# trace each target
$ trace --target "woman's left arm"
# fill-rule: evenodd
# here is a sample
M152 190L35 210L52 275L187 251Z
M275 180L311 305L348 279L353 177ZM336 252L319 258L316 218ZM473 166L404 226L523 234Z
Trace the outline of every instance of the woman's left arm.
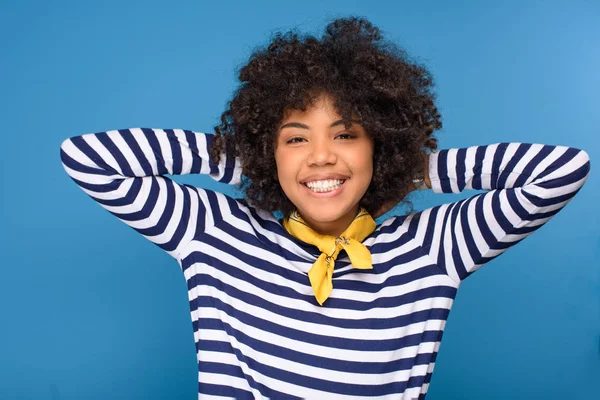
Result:
M480 267L522 240L543 225L566 205L581 188L589 175L590 167L589 156L585 151L571 147L524 143L498 143L488 145L446 149L431 153L428 160L428 177L434 193L459 193L466 189L487 190L487 191L459 201L430 208L407 217L404 222L410 232L439 267L458 283Z

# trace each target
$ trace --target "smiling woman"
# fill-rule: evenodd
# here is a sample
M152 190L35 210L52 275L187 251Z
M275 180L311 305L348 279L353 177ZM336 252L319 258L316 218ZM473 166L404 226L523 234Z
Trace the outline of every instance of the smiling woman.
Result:
M348 227L359 211L359 203L371 182L373 170L373 141L358 121L354 120L348 129L336 111L330 98L325 95L318 99L316 106L305 111L293 110L285 118L276 138L275 152L278 180L283 191L305 221L318 233L338 236Z
M425 155L437 148L437 139L432 134L442 126L441 117L436 107L432 76L426 68L412 61L405 51L393 43L384 40L378 28L363 18L343 18L331 22L326 28L322 39L293 32L276 33L272 41L266 48L256 50L239 73L240 86L221 117L221 124L215 127L215 142L211 150L212 162L217 163L223 153L241 158L244 179L240 187L248 200L261 209L288 215L298 207L285 191L276 171L275 149L280 133L292 134L323 133L326 127L328 134L339 133L352 127L358 133L365 133L372 141L372 161L372 176L367 190L362 193L359 202L372 216L384 207L402 203L413 209L407 194L413 190L413 178L423 174ZM303 122L307 112L311 114L320 108L322 115L315 121ZM340 125L330 126L341 119Z
M73 181L99 204L177 260L186 279L198 366L198 397L256 398L425 399L449 313L461 283L471 274L543 226L575 196L590 174L589 154L575 147L513 142L438 150L432 132L441 126L426 70L379 46L380 32L364 19L351 18L332 21L323 40L278 36L266 51L257 53L240 73L241 86L214 135L183 129L130 128L75 136L63 141L60 154L63 166ZM434 193L457 193L471 189L486 191L463 200L389 218L377 226L372 216L387 206L403 200L419 170ZM247 198L236 199L221 193L172 181L166 174L206 174L218 181L245 186ZM284 219L277 219L272 211L283 211Z

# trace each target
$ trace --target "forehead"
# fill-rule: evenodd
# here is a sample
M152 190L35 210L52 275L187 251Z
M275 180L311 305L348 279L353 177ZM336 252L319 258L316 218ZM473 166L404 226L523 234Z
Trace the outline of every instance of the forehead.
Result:
M314 127L321 125L325 125L331 128L341 125L343 128L347 122L348 126L355 125L362 127L362 123L359 119L357 115L353 114L350 120L344 120L340 113L336 109L332 98L327 95L322 95L313 99L313 104L307 106L305 110L290 108L284 110L284 115L278 126L278 132L287 126L307 128Z
M284 111L284 121L294 118L307 118L316 117L340 119L340 116L334 105L333 101L328 96L322 95L314 100L313 104L308 105L305 111L294 108L289 108Z

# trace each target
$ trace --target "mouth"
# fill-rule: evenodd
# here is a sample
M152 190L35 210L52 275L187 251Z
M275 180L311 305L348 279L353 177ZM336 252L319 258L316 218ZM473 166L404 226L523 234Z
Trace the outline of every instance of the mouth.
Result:
M301 184L305 187L311 192L315 194L336 194L340 192L343 187L347 179L330 179L326 180L318 180L314 181L304 182Z

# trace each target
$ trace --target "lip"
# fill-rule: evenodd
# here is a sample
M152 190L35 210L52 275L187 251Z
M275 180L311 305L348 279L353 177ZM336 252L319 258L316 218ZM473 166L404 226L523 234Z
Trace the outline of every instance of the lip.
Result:
M327 180L347 180L350 178L348 175L340 174L315 174L307 177L301 180L300 183L304 185L308 182L314 181Z
M345 179L347 180L338 188L332 191L326 192L315 192L313 191L308 187L304 184L300 184L308 193L310 195L317 198L328 198L335 197L341 194L345 187L346 183L349 180Z

